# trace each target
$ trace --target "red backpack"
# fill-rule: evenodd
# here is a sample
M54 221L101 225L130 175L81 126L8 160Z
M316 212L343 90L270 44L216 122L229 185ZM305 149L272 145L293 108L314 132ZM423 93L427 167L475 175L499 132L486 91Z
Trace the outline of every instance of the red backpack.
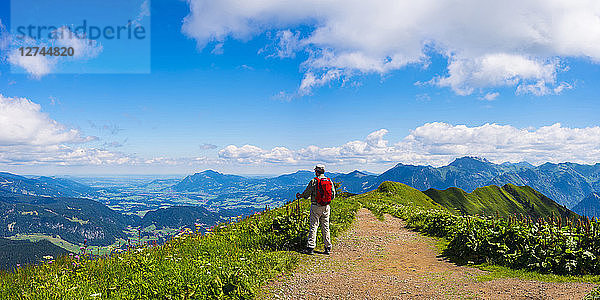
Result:
M333 185L332 181L328 178L320 178L316 177L316 199L315 199L318 204L322 206L328 205L330 204L334 194L333 189Z

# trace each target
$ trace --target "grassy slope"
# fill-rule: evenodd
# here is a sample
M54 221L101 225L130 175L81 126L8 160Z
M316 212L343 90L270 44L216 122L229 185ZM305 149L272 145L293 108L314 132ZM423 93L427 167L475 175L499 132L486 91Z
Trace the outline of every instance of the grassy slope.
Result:
M556 215L560 213L561 216L570 218L577 217L578 215L552 200L541 193L528 186L516 186L511 184L507 184L502 187L506 191L519 201L523 201L520 199L538 199L532 203L536 212L542 216L547 216L552 215L553 212Z
M305 245L309 201L303 200L299 212L296 201L286 206L220 227L208 235L193 234L172 240L163 246L135 248L130 251L92 260L71 258L62 258L40 266L20 268L13 273L0 273L0 299L92 299L218 299L222 298L243 299L252 298L265 281L296 265L299 254L293 250ZM359 205L355 199L340 197L332 201L331 233L334 237L347 228L352 222Z
M32 242L21 240L13 240L2 238L0 238L0 268L7 269L17 265L18 264L24 265L28 263L36 263L43 259L43 256L50 255L54 257L69 254L66 250L57 246L46 240L42 240L37 242Z
M473 215L477 214L486 215L493 215L497 213L501 216L506 216L516 214L528 215L532 217L547 217L553 214L557 215L573 217L577 215L526 185L521 187L510 184L499 187L494 185L480 188L470 193L454 187L443 190L430 189L423 192L401 183L386 181L375 190L356 196L359 201L366 199L371 203L389 203L421 207L425 209L439 209L459 214Z
M397 204L408 205L421 207L427 209L433 208L438 209L445 209L430 198L430 197L420 191L409 186L398 182L385 181L375 190L355 196L359 201L362 199L368 199L371 201L377 201L385 199L386 203L388 200Z
M462 214L471 215L479 214L484 215L494 215L497 213L501 216L506 216L514 214L519 214L528 215L535 218L552 216L551 214L572 217L577 216L570 211L542 194L527 186L517 186L510 184L500 187L494 185L479 188L471 193L467 193L461 189L455 188L451 188L444 190L429 189L423 192L435 202L451 210L456 210Z

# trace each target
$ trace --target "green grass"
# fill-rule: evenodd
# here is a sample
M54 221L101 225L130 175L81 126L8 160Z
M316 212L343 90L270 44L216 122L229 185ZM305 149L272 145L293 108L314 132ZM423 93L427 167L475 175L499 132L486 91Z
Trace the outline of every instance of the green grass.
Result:
M356 196L359 201L377 204L370 208L378 218L382 218L381 213L372 210L377 207L384 207L388 205L400 205L417 207L425 209L438 209L460 215L492 215L507 216L517 214L528 215L535 218L553 216L576 217L577 215L531 188L526 186L521 187L508 184L502 187L490 186L479 188L470 194L458 188L449 188L445 190L430 189L423 192L401 183L386 181L375 190Z
M0 274L0 299L224 299L244 299L253 298L268 279L296 267L300 256L295 250L305 247L308 225L308 201L290 203L286 206L218 227L208 235L192 234L173 239L163 246L134 248L126 252L91 260L72 257L64 257L39 266L19 268L13 272ZM360 205L355 199L341 197L332 201L331 232L333 238L350 226Z
M416 189L404 184L390 181L385 181L375 190L352 197L361 203L365 207L369 209L378 219L383 220L386 207L396 205L400 205L420 207L426 209L438 209L445 210L445 208L435 202L428 196Z
M55 245L60 247L68 251L75 252L79 251L79 245L73 244L60 238L61 237L56 237L48 235L38 234L19 234L6 238L13 240L27 240L32 242L36 242L42 240L47 240Z
M519 214L528 215L534 218L547 217L554 215L566 217L576 217L577 215L531 188L526 186L517 186L510 184L500 187L494 185L479 188L470 193L454 187L444 190L430 189L423 192L435 202L445 207L451 211L456 211L461 214L470 215L490 215L509 216L515 214Z
M445 238L440 238L434 237L435 239L435 245L438 256L439 255L443 254L444 251L447 247L449 243L449 241Z
M571 282L579 282L600 284L600 275L580 275L578 276L568 275L546 274L522 269L513 269L502 266L490 264L480 264L478 265L470 265L473 267L489 272L489 273L475 277L479 281L488 281L503 278L517 278L525 280L530 280L546 282L554 282L558 283Z

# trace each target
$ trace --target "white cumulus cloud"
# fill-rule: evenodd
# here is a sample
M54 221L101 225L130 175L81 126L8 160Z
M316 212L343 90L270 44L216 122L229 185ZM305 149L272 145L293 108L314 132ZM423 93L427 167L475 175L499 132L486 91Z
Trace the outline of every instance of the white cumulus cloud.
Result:
M273 32L276 39L275 56L290 57L303 50L309 56L302 65L305 75L299 90L299 94L309 94L310 90L332 81L347 80L356 75L373 73L382 74L413 64L428 65L432 52L441 54L449 60L447 74L440 74L430 83L450 88L458 94L467 95L492 87L510 86L520 93L544 94L559 93L571 85L557 80L557 74L565 69L561 66L562 58L574 57L587 58L594 62L600 62L600 2L593 0L514 0L498 1L464 0L460 1L356 0L333 0L329 1L309 0L288 1L268 0L188 0L190 12L184 20L182 31L187 35L196 39L200 47L213 43L224 43L229 38L248 40L265 32ZM296 32L299 27L306 31L301 35Z
M53 120L46 114L41 111L41 105L24 98L14 98L6 97L0 94L0 145L4 146L17 145L54 145L64 143L79 143L89 141L91 137L82 137L79 131L72 129L68 129L63 125Z
M40 105L25 98L13 98L0 95L0 164L15 165L36 165L43 164L66 165L86 165L119 164L131 163L135 161L133 157L117 152L83 146L84 144L95 140L94 137L83 135L79 130L68 127L50 118L47 114L43 112Z
M270 150L264 150L256 146L250 145L245 145L241 147L238 147L234 145L229 145L218 152L219 158L230 161L243 164L258 163L294 163L293 154L290 150L284 147L276 147Z
M223 161L250 164L268 163L309 164L316 162L324 162L342 165L367 163L374 164L396 163L400 162L409 164L444 165L458 157L467 156L480 156L498 163L508 161L515 162L526 161L536 164L547 162L557 162L596 163L600 154L600 127L574 128L564 127L559 123L534 129L517 128L510 125L486 124L479 126L453 125L441 122L426 123L414 129L397 143L392 144L384 137L389 131L382 129L371 133L363 140L357 140L333 147L321 147L312 145L296 150L292 150L282 147L265 150L257 146L247 145L240 147L232 145L226 147L219 152L219 156Z
M452 125L445 123L429 123L415 129L397 145L419 153L430 155L448 161L454 157L468 155L481 156L497 162L510 161L514 162L527 161L532 163L555 162L597 163L600 152L600 127L576 128L564 127L559 123L534 129L520 129L509 125L487 124L481 126L471 127L463 125Z

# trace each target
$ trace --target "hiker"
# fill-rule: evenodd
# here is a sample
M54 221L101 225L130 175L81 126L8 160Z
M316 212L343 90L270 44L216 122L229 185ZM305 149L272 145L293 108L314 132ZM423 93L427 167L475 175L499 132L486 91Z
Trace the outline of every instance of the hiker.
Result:
M318 227L320 222L322 235L324 243L324 254L330 255L331 249L331 245L329 225L330 212L331 210L329 204L335 196L335 187L332 181L324 175L325 171L325 166L321 164L317 164L314 170L316 177L310 181L303 193L296 193L296 199L311 197L310 218L309 216L310 227L307 249L303 252L312 256L316 243L316 236Z

